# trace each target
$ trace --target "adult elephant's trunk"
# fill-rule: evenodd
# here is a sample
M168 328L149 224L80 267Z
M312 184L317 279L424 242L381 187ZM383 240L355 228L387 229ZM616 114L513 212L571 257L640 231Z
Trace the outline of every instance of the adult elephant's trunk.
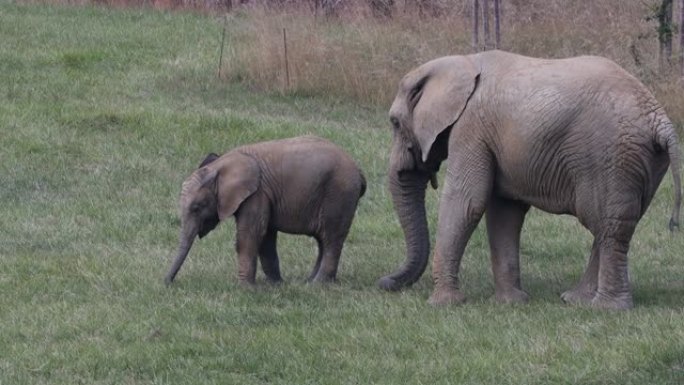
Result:
M406 260L400 268L391 274L381 278L378 282L379 287L385 290L394 291L411 285L418 280L425 270L427 265L430 248L429 239L429 233L426 216L425 205L425 192L430 175L419 171L404 172L400 173L395 170L390 170L390 177L389 186L395 210L399 218L404 233L406 245Z
M179 242L178 252L176 257L171 267L164 280L164 281L167 286L171 284L182 265L187 256L196 236L196 232L184 230L181 230Z

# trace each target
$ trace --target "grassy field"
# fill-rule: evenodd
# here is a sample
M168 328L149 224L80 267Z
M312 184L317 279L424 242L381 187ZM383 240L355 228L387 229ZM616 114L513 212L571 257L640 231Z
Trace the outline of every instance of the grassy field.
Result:
M258 94L216 78L221 21L206 16L148 11L14 5L2 2L0 12L0 384L608 384L680 384L684 382L684 231L669 233L666 226L673 201L669 174L633 239L630 264L636 308L628 312L601 312L562 305L558 295L578 281L590 244L589 234L571 218L531 211L522 233L523 283L534 299L525 306L502 306L491 302L493 289L486 238L482 226L475 233L464 256L463 287L470 300L465 306L436 310L425 303L433 285L427 273L412 289L393 294L377 290L374 281L403 261L403 238L386 190L385 172L390 140L385 108L367 108L338 99ZM195 246L172 288L161 283L177 245L177 198L182 181L209 151L221 152L243 143L313 133L333 140L353 155L364 169L370 187L360 206L342 257L338 283L330 286L307 285L303 282L314 262L315 243L304 237L282 236L280 246L285 284L274 288L260 280L257 290L247 291L237 286L232 222L225 223ZM437 191L428 192L430 225L435 226ZM229 35L242 24L229 23Z

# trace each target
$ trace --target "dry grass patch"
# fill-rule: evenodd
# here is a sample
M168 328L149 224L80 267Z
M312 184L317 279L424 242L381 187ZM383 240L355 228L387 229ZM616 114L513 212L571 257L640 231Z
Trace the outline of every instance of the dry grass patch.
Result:
M318 16L306 8L295 6L274 8L262 6L253 6L228 15L228 24L239 23L243 26L229 37L224 74L226 78L245 82L255 89L272 92L351 97L363 103L388 106L394 95L397 83L406 72L421 63L443 55L471 53L470 8L457 1L443 1L438 16L427 16L410 7L399 6L391 20L373 18L364 4L349 5L335 18ZM600 2L581 1L575 2L533 0L529 2L512 1L504 3L501 48L529 56L556 58L583 55L599 55L611 58L646 83L656 94L676 122L681 122L680 114L673 110L684 96L683 88L677 86L678 74L661 70L658 59L658 46L655 21L648 19L656 2L626 2L615 0ZM287 61L285 55L283 29L287 35ZM286 61L289 68L289 86L286 77Z

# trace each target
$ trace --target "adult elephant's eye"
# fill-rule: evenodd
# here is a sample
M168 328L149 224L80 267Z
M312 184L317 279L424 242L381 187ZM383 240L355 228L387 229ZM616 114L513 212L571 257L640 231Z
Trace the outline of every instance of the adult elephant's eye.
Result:
M423 89L427 81L427 77L425 77L418 82L411 91L408 98L409 104L412 108L414 108L422 95Z

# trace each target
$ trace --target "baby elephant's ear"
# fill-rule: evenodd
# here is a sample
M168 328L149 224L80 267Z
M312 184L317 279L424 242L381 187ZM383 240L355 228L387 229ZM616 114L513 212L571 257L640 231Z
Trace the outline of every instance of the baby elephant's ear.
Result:
M260 169L254 157L236 152L223 158L218 173L218 183L217 187L218 203L218 211L219 219L222 221L231 216L237 211L242 202L256 192L260 183Z
M201 163L198 168L201 168L211 163L220 157L218 155L214 153L209 153Z

